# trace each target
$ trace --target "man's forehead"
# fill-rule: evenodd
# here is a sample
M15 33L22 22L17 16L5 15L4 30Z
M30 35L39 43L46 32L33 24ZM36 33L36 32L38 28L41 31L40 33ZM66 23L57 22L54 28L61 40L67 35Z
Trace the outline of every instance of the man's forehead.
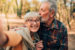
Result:
M47 2L45 2L41 4L41 8L49 8L49 3Z

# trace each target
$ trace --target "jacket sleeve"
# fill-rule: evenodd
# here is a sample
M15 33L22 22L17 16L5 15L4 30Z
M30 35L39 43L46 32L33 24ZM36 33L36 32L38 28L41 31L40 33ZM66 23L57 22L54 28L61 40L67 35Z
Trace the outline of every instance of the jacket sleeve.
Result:
M62 30L64 31L60 34L63 36L60 37L62 37L60 41L61 45L60 46L60 50L68 50L68 38L67 29L66 28Z
M6 43L5 46L15 46L19 44L22 40L22 36L19 34L18 34L14 31L6 31L5 34L7 35L8 39L7 45Z

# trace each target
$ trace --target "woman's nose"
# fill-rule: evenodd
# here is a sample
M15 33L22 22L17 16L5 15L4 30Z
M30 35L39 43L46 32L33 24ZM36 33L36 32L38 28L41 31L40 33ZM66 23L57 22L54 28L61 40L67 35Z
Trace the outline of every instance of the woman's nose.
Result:
M36 21L34 21L33 24L36 24Z

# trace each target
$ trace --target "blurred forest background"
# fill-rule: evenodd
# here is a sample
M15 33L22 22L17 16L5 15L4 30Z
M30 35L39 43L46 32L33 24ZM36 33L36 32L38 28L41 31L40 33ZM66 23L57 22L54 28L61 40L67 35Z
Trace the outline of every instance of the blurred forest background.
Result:
M34 11L38 11L40 6L42 2L47 1L45 0L0 0L0 18L3 20L4 24L4 28L5 30L9 30L9 29L23 25L24 21L24 16L27 12ZM75 39L74 41L75 37L75 33L74 35L75 31L75 0L55 0L57 4L58 10L57 9L57 14L56 18L65 24L68 30L69 38L69 50L75 50Z
M25 13L30 12L30 11L38 11L39 10L39 8L42 2L46 1L46 0L0 0L0 16L1 18L4 19L5 22L4 24L6 28L7 31L10 28L15 26L17 27L18 25L17 24L21 25L23 23L23 20L22 19L24 18ZM62 22L64 22L64 23L67 26L68 29L72 29L73 28L71 25L72 25L73 22L74 22L74 19L75 19L75 0L55 0L57 3L58 10L57 10L57 15L56 18ZM14 24L11 24L14 23ZM15 24L16 23L16 24Z
M39 10L39 8L42 2L46 1L46 0L0 0L0 16L1 18L5 19L5 23L7 24L5 26L9 27L7 29L11 27L13 27L13 24L10 23L15 23L15 22L19 24L19 23L23 23L22 20L19 22L19 20L24 18L25 13L29 12L29 11L38 11ZM71 29L72 27L71 26L72 23L74 22L74 18L75 18L75 0L55 0L57 2L57 7L58 7L57 14L56 18L62 22L64 22L65 25L67 26L68 29ZM17 19L17 20L16 19ZM16 21L15 21L16 20ZM18 21L18 22L17 22Z

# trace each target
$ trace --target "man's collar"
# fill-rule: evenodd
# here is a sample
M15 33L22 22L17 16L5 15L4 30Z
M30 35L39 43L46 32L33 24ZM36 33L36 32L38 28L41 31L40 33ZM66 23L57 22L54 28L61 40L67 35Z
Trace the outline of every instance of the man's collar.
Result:
M56 18L55 20L54 18L51 24L48 25L50 26L46 26L45 23L41 23L41 26L43 26L50 29L59 29L57 22Z
M50 29L58 29L58 27L57 20L55 18L50 25Z

